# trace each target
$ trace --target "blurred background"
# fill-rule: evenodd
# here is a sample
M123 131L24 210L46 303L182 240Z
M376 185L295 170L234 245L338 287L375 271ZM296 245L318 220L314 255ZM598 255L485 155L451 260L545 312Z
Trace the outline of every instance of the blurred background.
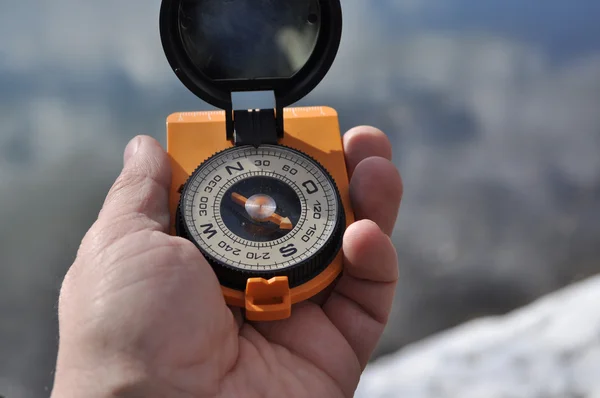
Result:
M375 125L387 133L394 146L394 160L405 180L405 195L393 240L400 255L401 278L393 314L376 356L384 355L437 332L484 315L505 313L554 290L599 272L600 245L600 65L600 2L593 0L478 0L343 0L344 34L338 58L322 84L297 105L328 105L338 109L343 130L359 124ZM57 344L56 301L62 277L73 260L79 242L95 218L106 193L121 169L123 148L129 139L141 133L153 136L165 145L165 117L172 112L212 109L185 89L169 68L161 47L158 29L159 0L101 1L53 0L0 1L0 394L11 398L47 396L51 389Z

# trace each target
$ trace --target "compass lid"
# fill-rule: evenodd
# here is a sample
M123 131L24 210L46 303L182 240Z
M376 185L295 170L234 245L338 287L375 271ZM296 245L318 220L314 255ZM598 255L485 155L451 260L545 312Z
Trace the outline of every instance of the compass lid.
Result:
M233 110L232 93L252 91L273 91L277 110L290 105L304 97L317 86L327 73L333 63L339 47L342 29L342 17L340 0L163 0L160 15L160 31L163 47L169 63L177 76L188 89L203 100L217 107L229 111Z

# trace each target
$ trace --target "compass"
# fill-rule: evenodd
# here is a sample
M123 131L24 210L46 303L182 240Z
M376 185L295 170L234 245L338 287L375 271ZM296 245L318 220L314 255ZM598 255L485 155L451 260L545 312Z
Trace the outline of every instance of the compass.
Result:
M244 291L248 277L258 277L268 279L278 276L287 276L291 288L301 285L311 279L329 265L340 249L342 234L345 229L345 217L337 188L333 180L321 165L301 152L281 146L265 145L258 148L241 147L223 151L204 162L191 176L181 194L177 224L178 233L194 242L213 267L223 286Z
M161 37L166 56L176 75L187 88L203 100L223 110L223 112L181 113L171 115L167 121L168 151L171 156L174 171L171 204L173 219L173 233L192 242L204 256L216 274L228 304L245 308L247 319L265 321L290 317L292 304L308 299L330 285L342 271L342 236L353 215L348 207L348 183L336 112L329 108L288 108L291 104L308 94L325 75L334 61L341 35L341 9L339 0L293 0L282 2L262 0L163 0L161 10ZM233 99L240 92L266 92L272 96L273 106L256 105L249 109L235 106Z

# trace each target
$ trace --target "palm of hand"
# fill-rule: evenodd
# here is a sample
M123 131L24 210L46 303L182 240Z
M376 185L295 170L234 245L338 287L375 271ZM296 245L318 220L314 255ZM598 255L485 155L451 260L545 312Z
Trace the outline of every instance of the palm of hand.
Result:
M53 396L78 395L75 384L92 396L86 386L101 385L97 396L267 397L351 397L357 385L362 371L383 330L389 313L397 276L396 254L388 236L393 228L402 192L400 177L389 161L389 144L381 133L364 127L348 133L345 138L353 202L358 221L349 228L344 238L345 272L333 289L310 301L295 306L288 320L268 323L244 323L240 310L227 307L214 274L192 243L165 233L168 222L167 198L170 172L165 154L156 142L147 138L139 139L136 155L126 152L126 166L110 193L96 223L83 240L78 256L63 284L59 309L61 339Z

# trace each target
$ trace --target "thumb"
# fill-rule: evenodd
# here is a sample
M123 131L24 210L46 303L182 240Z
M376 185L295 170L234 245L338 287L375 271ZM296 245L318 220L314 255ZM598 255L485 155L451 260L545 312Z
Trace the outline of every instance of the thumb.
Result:
M168 231L169 219L168 198L171 179L171 168L167 154L155 139L147 136L137 136L128 143L124 155L124 166L120 174L106 197L103 207L99 215L100 221L112 224L125 222L135 230L146 229L160 230L164 232Z
M83 240L78 253L89 252L97 253L124 237L131 234L145 230L164 232L168 231L170 217L168 205L169 189L171 181L171 169L169 159L166 153L155 139L147 136L137 136L128 143L124 155L124 167L107 195L97 220Z

